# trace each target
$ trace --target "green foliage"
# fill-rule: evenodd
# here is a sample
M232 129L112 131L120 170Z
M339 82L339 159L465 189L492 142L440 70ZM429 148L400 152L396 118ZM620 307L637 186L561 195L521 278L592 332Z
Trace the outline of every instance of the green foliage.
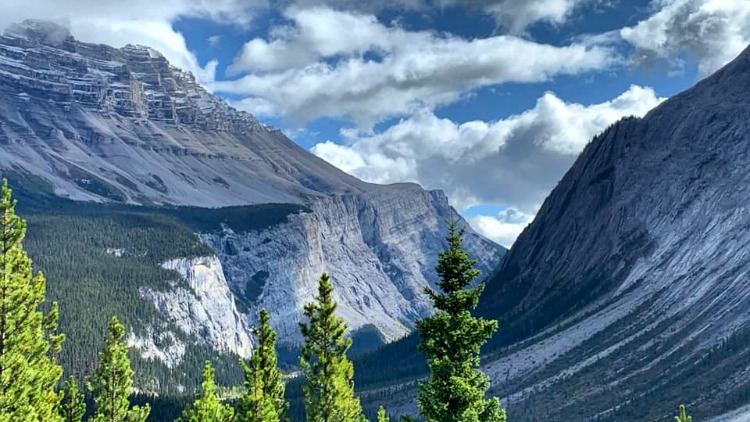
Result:
M88 386L95 404L95 412L90 422L145 422L150 410L149 404L143 407L135 406L131 408L128 398L131 392L133 371L130 366L130 361L127 355L128 347L124 342L125 328L114 316L110 322L108 335L105 346L100 355L99 366L89 379Z
M346 356L352 340L345 337L346 324L335 312L337 305L333 298L333 287L327 274L323 274L319 281L319 289L315 301L305 305L304 313L309 323L301 323L300 327L304 342L300 364L304 376L307 382L303 387L307 422L345 422L364 421L359 399L354 396L353 366Z
M85 395L79 391L75 378L71 376L66 380L63 401L60 407L60 414L64 422L81 422L86 411Z
M288 405L284 397L285 389L281 373L277 367L276 342L277 335L269 323L270 317L266 309L261 309L259 317L259 327L255 327L253 331L257 344L248 363L243 360L239 360L246 380L244 384L246 391L239 399L238 408L237 422L275 422L287 420L286 413Z
M484 285L468 288L480 273L474 266L475 262L462 248L463 229L457 230L455 221L450 221L448 238L449 250L439 254L437 270L440 279L439 286L443 293L438 293L428 288L426 292L432 300L437 311L434 315L419 322L418 331L421 338L419 349L427 356L430 375L427 382L419 385L418 402L420 412L426 422L505 422L505 412L501 409L497 398L485 399L485 393L489 385L489 378L479 370L479 358L480 348L497 329L497 321L474 317L469 311L477 307Z
M353 362L357 370L355 374L355 384L360 388L372 389L385 387L395 384L409 382L425 376L430 372L424 354L413 352L418 348L419 338L418 333L415 332L401 339L387 344L373 351L359 355L353 357Z
M390 422L390 419L387 415L385 410L383 406L380 406L378 410L377 421L380 422Z
M30 254L45 270L49 278L48 295L61 303L60 327L68 334L66 346L59 355L59 360L68 373L75 375L79 381L93 370L111 315L121 315L123 323L134 328L134 334L144 338L149 335L148 329L164 330L169 328L169 321L152 305L142 298L140 290L146 288L156 291L169 291L175 285L188 288L178 273L162 268L161 262L183 256L187 257L204 256L212 253L208 247L202 244L196 235L174 218L140 213L126 213L107 215L59 215L33 214L29 216L29 236L27 242ZM191 391L198 390L200 369L207 358L214 358L216 352L206 347L194 347L198 341L172 328L177 340L189 346L184 359L179 366L169 369L159 360L146 361L133 354L133 367L137 372L135 381L140 388L148 390L152 383L159 386L160 394L176 392L176 386L181 384ZM222 374L232 374L226 368L235 367L237 357L225 358L215 357L222 365ZM81 306L81 304L96 304L96 306Z
M348 351L348 356L352 357L372 351L384 346L387 342L384 336L374 324L366 324L355 331L351 333L352 345Z
M206 359L211 359L216 368L217 382L222 385L239 385L243 379L236 369L237 355L219 354L209 346L171 326L169 321L154 306L143 299L140 290L146 288L156 291L169 291L177 287L188 288L178 273L161 267L161 263L169 259L213 255L213 251L201 241L187 225L175 217L151 212L119 211L95 204L76 204L77 208L49 210L45 213L29 214L29 237L26 243L31 257L44 268L49 279L48 296L58 301L61 307L60 326L68 335L66 346L59 355L60 364L80 380L92 370L111 315L118 315L140 337L150 336L149 327L156 332L170 330L187 348L183 359L176 367L168 368L159 360L144 360L136 354L131 355L135 375L134 382L141 390L150 391L158 390L160 394L181 394L177 386L183 386L191 393L197 390L200 383L200 372ZM80 306L81 303L96 303L96 306ZM170 339L157 339L163 343Z
M110 316L116 315L141 338L152 337L155 342L178 341L186 345L186 353L177 366L169 368L160 360L147 360L134 353L130 355L135 373L134 383L142 391L157 391L161 394L181 395L183 387L189 393L197 391L200 384L200 371L206 359L211 359L215 366L217 383L221 385L239 385L242 381L241 373L236 370L237 356L218 353L195 336L184 334L156 309L142 298L141 290L168 291L177 286L187 288L177 273L160 267L164 261L175 258L205 256L215 254L195 233L215 232L227 226L236 232L258 231L283 222L292 214L310 212L309 208L294 204L271 204L218 208L137 206L113 203L81 203L54 196L53 185L16 167L5 173L11 180L21 201L18 207L27 215L30 231L25 245L35 263L44 269L49 279L47 297L58 302L62 310L59 323L61 330L67 334L66 346L57 357L66 372L73 374L80 381L93 370ZM154 334L169 330L176 338L153 338ZM280 360L297 364L298 358L295 352L293 359ZM82 303L95 303L97 306L81 306Z
M61 350L61 344L64 338L63 334L56 334L58 311L57 304L53 303L46 315L40 309L45 302L46 280L40 272L33 276L30 260L21 244L26 232L26 222L15 214L16 201L11 199L11 191L8 187L7 180L3 180L0 207L2 215L0 240L0 421L59 421L58 408L62 396L54 390L62 374L62 368L58 365L54 356Z
M194 230L204 233L220 231L224 225L236 232L260 231L274 225L284 223L290 215L295 214L312 212L310 208L295 204L258 204L260 205L239 206L216 208L182 207L154 208L153 211L174 216Z
M220 403L215 382L215 372L210 362L206 360L202 374L201 390L193 404L186 408L178 422L230 422L234 420L234 410L231 406Z
M680 415L675 417L675 421L678 422L692 422L692 417L687 415L685 406L680 404L679 409Z

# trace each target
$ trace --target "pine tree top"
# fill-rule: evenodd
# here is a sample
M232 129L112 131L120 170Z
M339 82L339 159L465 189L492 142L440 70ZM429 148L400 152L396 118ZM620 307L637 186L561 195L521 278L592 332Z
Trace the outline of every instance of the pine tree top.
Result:
M436 309L455 314L462 310L473 309L478 305L479 298L484 288L483 284L467 289L482 272L474 267L477 261L470 258L468 253L463 249L462 238L465 233L465 228L458 228L458 222L452 219L448 224L449 233L446 238L448 245L448 250L439 253L436 271L440 279L438 285L441 291L436 292L429 288L424 289L433 302Z
M252 329L257 342L249 361L240 360L245 379L244 383L245 393L239 398L236 418L236 422L287 422L286 412L289 406L284 397L285 387L281 373L277 366L277 359L275 347L276 333L270 325L270 315L265 309L261 309L259 316L259 326Z
M490 384L488 377L479 370L479 358L480 348L497 329L497 321L474 317L470 311L477 306L484 284L470 287L480 272L474 268L475 262L462 247L462 238L466 230L458 229L456 221L448 221L448 250L439 254L437 272L440 277L440 293L427 288L426 292L432 300L437 311L433 315L418 322L417 326L420 337L419 349L427 356L430 375L426 383L419 384L418 403L421 415L428 422L505 422L505 415L497 398L485 399L485 393Z
M303 388L305 407L308 422L357 422L364 421L359 400L354 394L353 373L353 365L345 355L351 344L351 339L345 336L347 327L342 318L335 314L336 303L333 297L333 286L328 275L324 273L319 280L318 294L312 302L305 305L304 313L309 322L299 324L304 340L300 360L302 372L307 381Z

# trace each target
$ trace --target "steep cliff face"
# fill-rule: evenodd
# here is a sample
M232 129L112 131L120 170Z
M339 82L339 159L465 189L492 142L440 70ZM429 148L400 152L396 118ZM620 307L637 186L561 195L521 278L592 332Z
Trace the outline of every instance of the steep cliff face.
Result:
M251 332L245 317L238 312L231 292L225 278L221 262L214 256L187 259L183 258L173 259L162 264L163 268L177 272L184 283L173 283L170 290L158 290L143 286L139 290L143 299L154 306L166 319L172 329L177 329L191 338L197 339L219 352L233 353L242 357L249 357L252 349ZM130 335L129 342L145 359L154 358L159 359L169 367L173 367L180 362L185 352L185 345L168 330L157 330L152 326L146 336Z
M354 330L373 323L389 341L398 338L413 330L416 320L430 313L432 307L423 292L424 285L435 286L437 279L434 269L438 253L445 245L443 238L447 229L445 222L456 215L441 192L426 192L414 184L384 187L361 195L345 195L316 200L311 203L312 213L292 215L287 223L258 232L237 233L229 229L216 233L202 234L204 241L220 254L232 290L247 310L249 319L254 319L260 307L266 307L275 317L273 323L283 341L293 343L301 341L298 328L301 307L317 294L317 280L322 272L329 272L335 285L339 312ZM470 231L466 241L485 274L489 273L492 263L498 261L503 250Z
M750 336L747 329L750 318L750 213L747 202L750 168L750 48L736 60L691 89L667 101L642 119L624 119L593 140L548 198L534 222L522 234L501 265L490 285L482 305L483 313L501 318L505 344L516 343L512 353L500 355L487 369L518 420L532 420L534 409L548 409L545 420L567 420L571 414L608 420L662 420L680 402L694 403L693 410L700 418L725 412L748 401L750 386Z

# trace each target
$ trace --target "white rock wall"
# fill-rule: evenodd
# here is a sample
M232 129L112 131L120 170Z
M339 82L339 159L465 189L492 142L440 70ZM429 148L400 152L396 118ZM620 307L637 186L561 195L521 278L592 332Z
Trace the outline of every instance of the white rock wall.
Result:
M176 283L170 291L159 291L148 288L141 288L141 296L156 307L159 312L168 317L173 325L183 332L204 340L218 351L234 353L243 357L249 357L252 348L251 331L244 316L238 312L233 295L227 284L221 263L216 256L206 257L173 259L162 264L164 268L177 271L187 284L187 288ZM148 353L166 362L179 362L179 350L173 354L163 350L159 353ZM146 343L143 350L149 350Z

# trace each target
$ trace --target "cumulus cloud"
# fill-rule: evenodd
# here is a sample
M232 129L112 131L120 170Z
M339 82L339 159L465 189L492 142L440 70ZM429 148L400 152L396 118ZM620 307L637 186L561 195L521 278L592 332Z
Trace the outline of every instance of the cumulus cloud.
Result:
M648 66L659 60L669 60L675 67L680 67L682 63L681 56L686 55L698 62L699 77L704 77L710 74L735 57L750 43L750 0L658 0L653 4L659 9L656 13L632 27L623 28L620 32L621 37L635 47L633 59L636 64Z
M592 137L623 116L641 116L661 102L652 89L634 86L611 101L590 105L567 103L552 93L545 93L531 110L494 122L474 121L459 123L438 117L429 110L423 110L377 134L365 135L345 131L346 145L339 145L330 141L315 145L310 151L347 172L368 181L383 183L413 181L431 189L445 190L454 205L463 210L477 204L502 204L519 214L505 214L495 222L485 218L475 218L474 222L483 226L487 234L492 227L496 232L492 237L504 236L505 242L529 221L515 217L534 214L544 198Z
M545 22L559 25L565 23L577 7L583 4L596 2L591 0L526 0L522 1L514 0L444 0L443 4L458 4L478 7L495 18L499 24L506 28L512 33L519 33L523 31L530 25L537 22Z
M424 11L429 9L432 5L432 0L369 0L369 1L355 0L281 0L282 4L297 6L303 8L310 8L323 6L335 9L342 10L356 11L366 13L379 13L385 10L415 10Z
M497 243L509 249L515 240L525 228L533 219L534 215L525 213L512 208L508 208L495 215L481 215L469 217L467 219L469 223L475 230Z
M201 66L193 53L187 48L184 37L172 28L172 22L181 17L199 17L230 24L245 25L250 23L255 8L264 7L265 3L259 0L163 0L155 2L147 0L111 1L87 0L3 0L2 11L0 15L0 31L12 24L28 19L40 19L53 21L68 27L74 36L83 41L109 44L118 47L127 44L141 44L150 46L160 51L175 65L193 72L201 83L208 83L214 79L216 63L212 62L205 66Z
M371 50L391 51L399 41L406 41L411 36L408 32L398 29L390 29L380 24L374 15L340 11L326 7L306 8L290 7L283 12L286 18L294 22L294 26L280 26L272 29L270 41L260 38L253 39L246 43L241 52L229 69L230 74L247 71L283 70L312 64L323 58L341 55L346 56L364 53ZM414 33L412 38L420 37L419 33ZM343 37L342 28L346 28L346 33Z
M510 82L528 83L546 81L557 75L571 75L608 68L618 61L613 50L597 46L572 45L559 47L537 43L512 36L496 36L479 39L465 39L457 36L426 31L408 31L397 26L385 26L373 16L324 8L304 9L290 8L286 15L294 24L275 28L270 39L254 39L248 42L231 67L233 72L251 72L236 80L217 83L213 88L219 92L230 92L264 99L273 103L293 121L299 124L322 117L334 117L352 120L361 127L367 128L387 117L409 114L420 108L430 108L452 102L476 88ZM337 28L350 28L345 37L341 37Z
M417 11L428 14L437 10L445 11L455 7L460 7L492 16L498 24L512 33L522 33L529 25L539 22L543 22L558 25L566 23L576 9L580 6L587 3L602 3L603 0L455 0L376 0L372 1L350 0L288 0L285 4L306 8L325 6L334 9L377 14L385 10L402 10Z

